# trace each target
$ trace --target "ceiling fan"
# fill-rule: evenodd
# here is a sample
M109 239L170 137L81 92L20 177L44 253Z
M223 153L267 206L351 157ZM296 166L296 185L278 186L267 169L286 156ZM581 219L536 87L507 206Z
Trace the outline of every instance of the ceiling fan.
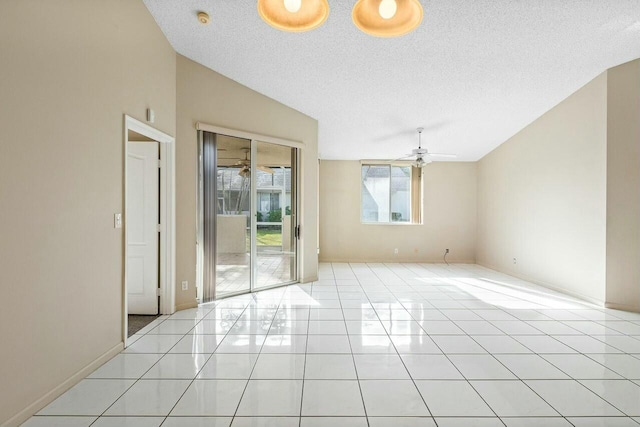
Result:
M240 166L239 175L243 177L249 177L251 173L250 170L251 161L247 158L250 151L251 150L247 148L243 148L245 155L245 159L240 159L236 162L234 166ZM266 166L262 165L257 165L257 169L270 174L274 174L274 170Z
M431 153L425 148L421 148L421 135L424 129L425 128L419 127L417 130L419 138L419 145L417 149L413 149L411 154L410 154L395 160L404 160L416 157L411 166L421 168L432 162L432 157L452 158L456 158L458 156L454 154L435 153Z

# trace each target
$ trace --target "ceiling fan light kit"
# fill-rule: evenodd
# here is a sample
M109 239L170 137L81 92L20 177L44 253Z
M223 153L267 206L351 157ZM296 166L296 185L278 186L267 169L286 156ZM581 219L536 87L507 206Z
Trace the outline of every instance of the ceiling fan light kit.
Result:
M416 29L421 23L423 16L423 10L419 0L357 0L352 12L352 20L359 29L367 34L379 37L395 37L404 35ZM258 0L257 5L259 15L266 23L277 29L290 32L302 32L312 30L322 25L329 16L329 5L327 0Z
M432 163L432 160L430 159L425 159L421 157L418 157L413 163L412 161L412 166L418 168L422 168L431 163Z
M419 127L417 129L419 142L418 143L418 148L412 150L412 153L398 159L395 159L395 161L405 160L405 161L415 156L415 160L411 161L411 166L418 168L423 168L432 162L434 157L456 158L458 156L454 154L430 153L427 148L422 148L421 141L421 135L425 128Z

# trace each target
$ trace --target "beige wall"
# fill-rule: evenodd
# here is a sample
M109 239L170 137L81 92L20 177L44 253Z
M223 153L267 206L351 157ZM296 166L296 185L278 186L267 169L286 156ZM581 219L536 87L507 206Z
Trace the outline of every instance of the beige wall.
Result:
M26 409L26 413L38 409L39 404L25 409L122 342L123 230L113 228L113 214L123 209L123 113L143 120L147 106L156 110L156 128L175 135L175 54L141 1L3 1L0 19L0 192L0 283L2 307L0 313L0 425L16 425L19 419L8 420Z
M608 306L631 310L640 311L640 59L611 69L608 72L607 185L607 238L606 242L607 262L607 282L606 299Z
M605 72L582 88L482 159L478 165L478 262L485 266L599 302L605 302L606 183L607 129L607 76Z
M4 2L0 19L0 219L0 276L2 308L0 312L0 425L15 425L69 384L68 380L122 344L122 314L123 232L113 228L113 214L123 210L123 113L142 119L148 106L156 111L156 128L177 137L177 283L189 279L189 291L177 290L176 304L181 308L195 304L195 239L196 121L305 142L302 189L303 281L317 276L317 122L185 58L176 55L140 0L114 0L107 2L61 0L54 2L24 0ZM325 161L321 169L321 254L324 260L381 261L440 261L444 247L452 249L449 260L473 262L476 255L476 205L478 210L478 259L484 264L597 300L604 300L605 246L609 253L607 298L618 303L638 304L638 271L621 269L638 263L638 192L628 184L638 184L638 87L637 64L610 71L608 149L607 145L606 79L602 75L478 163L437 163L426 168L424 226L366 226L359 223L359 162ZM609 156L609 190L606 194L605 160ZM605 242L605 224L610 230Z
M198 121L223 127L304 142L302 165L301 201L303 212L300 222L304 240L300 251L303 261L301 276L302 282L317 278L317 144L318 128L317 121L252 90L184 57L178 55L177 64L177 134L176 157L177 273L176 284L188 279L190 285L188 291L182 291L179 285L176 289L176 303L179 309L196 305L195 279L196 275L196 190L197 168L197 133L195 125Z
M331 261L442 262L445 249L449 248L451 252L446 259L451 262L474 262L476 241L476 163L444 162L432 163L423 169L423 225L401 225L361 224L360 216L361 166L359 161L332 161L322 160L320 166L320 261ZM393 255L396 247L399 251L398 255Z

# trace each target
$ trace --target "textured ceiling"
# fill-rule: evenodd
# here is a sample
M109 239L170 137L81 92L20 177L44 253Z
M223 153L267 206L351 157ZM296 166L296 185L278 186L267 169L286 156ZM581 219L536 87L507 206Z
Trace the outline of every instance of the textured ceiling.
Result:
M307 33L286 33L271 28L258 17L255 0L143 0L177 52L318 120L320 157L326 159L397 158L413 149L417 142L416 127L424 125L423 143L433 152L457 153L459 160L476 161L607 68L640 57L640 0L422 0L425 16L421 26L414 33L394 39L375 38L360 32L351 22L351 9L356 0L329 0L331 13L323 27ZM195 16L198 10L208 11L212 19L208 26L199 25Z

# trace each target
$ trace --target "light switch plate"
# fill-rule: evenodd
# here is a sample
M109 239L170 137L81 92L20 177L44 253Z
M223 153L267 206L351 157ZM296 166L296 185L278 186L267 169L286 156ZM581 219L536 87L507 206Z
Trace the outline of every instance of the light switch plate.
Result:
M118 229L122 228L122 215L121 213L117 213L115 214L114 215L114 228Z

